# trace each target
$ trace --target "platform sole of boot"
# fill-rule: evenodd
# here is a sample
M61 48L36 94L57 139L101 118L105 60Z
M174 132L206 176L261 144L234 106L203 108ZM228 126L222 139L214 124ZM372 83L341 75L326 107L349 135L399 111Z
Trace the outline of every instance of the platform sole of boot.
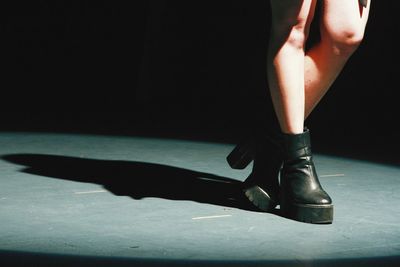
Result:
M282 215L286 217L297 221L314 224L331 224L333 221L333 204L304 204L292 203L290 204L281 204L281 209Z
M256 185L250 187L248 187L244 189L243 190L244 193L249 200L251 202L259 209L267 212L272 210L276 207L277 203L277 202L273 197L260 187Z

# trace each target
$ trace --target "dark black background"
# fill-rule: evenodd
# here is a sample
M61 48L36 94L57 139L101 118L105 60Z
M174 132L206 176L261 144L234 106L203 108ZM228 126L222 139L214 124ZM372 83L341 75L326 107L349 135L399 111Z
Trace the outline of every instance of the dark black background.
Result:
M0 1L1 63L0 130L84 132L92 133L160 135L228 141L235 141L248 131L260 106L267 106L265 59L269 24L269 1L247 1L243 0L215 1L140 0L136 1L75 1L47 0L43 1ZM397 130L398 118L398 45L396 41L399 29L397 1L379 1L373 1L370 19L363 43L350 60L340 76L307 122L316 141L322 144L345 144L349 148L357 147L363 150L389 151L398 145L399 134Z

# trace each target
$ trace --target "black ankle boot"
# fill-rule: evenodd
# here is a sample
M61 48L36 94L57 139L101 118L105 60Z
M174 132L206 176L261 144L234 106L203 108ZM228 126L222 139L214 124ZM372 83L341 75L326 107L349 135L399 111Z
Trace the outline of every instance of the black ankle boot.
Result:
M302 134L283 134L284 154L284 161L280 176L280 206L283 215L294 220L310 223L332 223L333 219L333 207L331 198L322 188L317 175L313 161L312 156L309 130L307 128Z
M283 162L282 145L282 136L277 127L270 127L268 130L264 129L257 129L252 136L243 141L236 146L228 156L227 160L230 166L235 169L244 169L253 160L253 168L251 173L248 178L244 181L242 189L246 196L255 206L264 211L270 211L275 208L279 201L279 172Z
M250 175L243 183L243 191L248 199L257 207L261 210L266 211L270 211L275 208L279 201L279 173L283 160L281 135L277 131L271 130L270 131L257 134L255 141L253 169Z

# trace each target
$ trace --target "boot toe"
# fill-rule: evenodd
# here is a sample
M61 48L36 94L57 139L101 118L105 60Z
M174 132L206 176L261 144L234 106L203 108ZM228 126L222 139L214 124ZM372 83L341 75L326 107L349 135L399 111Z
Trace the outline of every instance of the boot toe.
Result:
M322 190L320 193L318 198L315 198L318 200L319 198L319 204L332 204L332 200L328 194L324 191Z
M296 194L292 200L295 203L311 204L318 205L323 205L332 204L332 200L328 194L325 191L321 190L317 190L319 191L310 192L307 194Z

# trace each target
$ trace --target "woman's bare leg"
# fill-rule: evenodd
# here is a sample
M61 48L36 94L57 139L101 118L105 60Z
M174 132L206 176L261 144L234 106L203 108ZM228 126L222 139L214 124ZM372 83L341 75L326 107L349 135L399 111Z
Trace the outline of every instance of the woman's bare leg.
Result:
M305 89L305 70L305 49L310 23L312 21L317 0L271 0L272 14L271 39L269 48L268 67L269 82L271 95L277 117L282 131L281 137L282 151L282 167L279 171L279 198L282 216L296 220L311 223L331 223L333 219L333 206L331 198L323 189L318 179L312 156L309 130L304 129L305 107L306 94Z
M363 38L365 29L367 23L371 1L370 0L366 8L361 7L358 0L323 0L321 10L321 23L320 27L321 33L321 41L316 45L306 52L305 59L305 119L309 115L328 90L343 68L349 58L359 45Z
M281 129L285 133L302 133L304 126L305 104L305 83L304 79L305 67L305 52L304 50L310 23L315 9L316 0L271 0L272 13L271 36L268 50L267 69L268 78L271 96L274 107Z

